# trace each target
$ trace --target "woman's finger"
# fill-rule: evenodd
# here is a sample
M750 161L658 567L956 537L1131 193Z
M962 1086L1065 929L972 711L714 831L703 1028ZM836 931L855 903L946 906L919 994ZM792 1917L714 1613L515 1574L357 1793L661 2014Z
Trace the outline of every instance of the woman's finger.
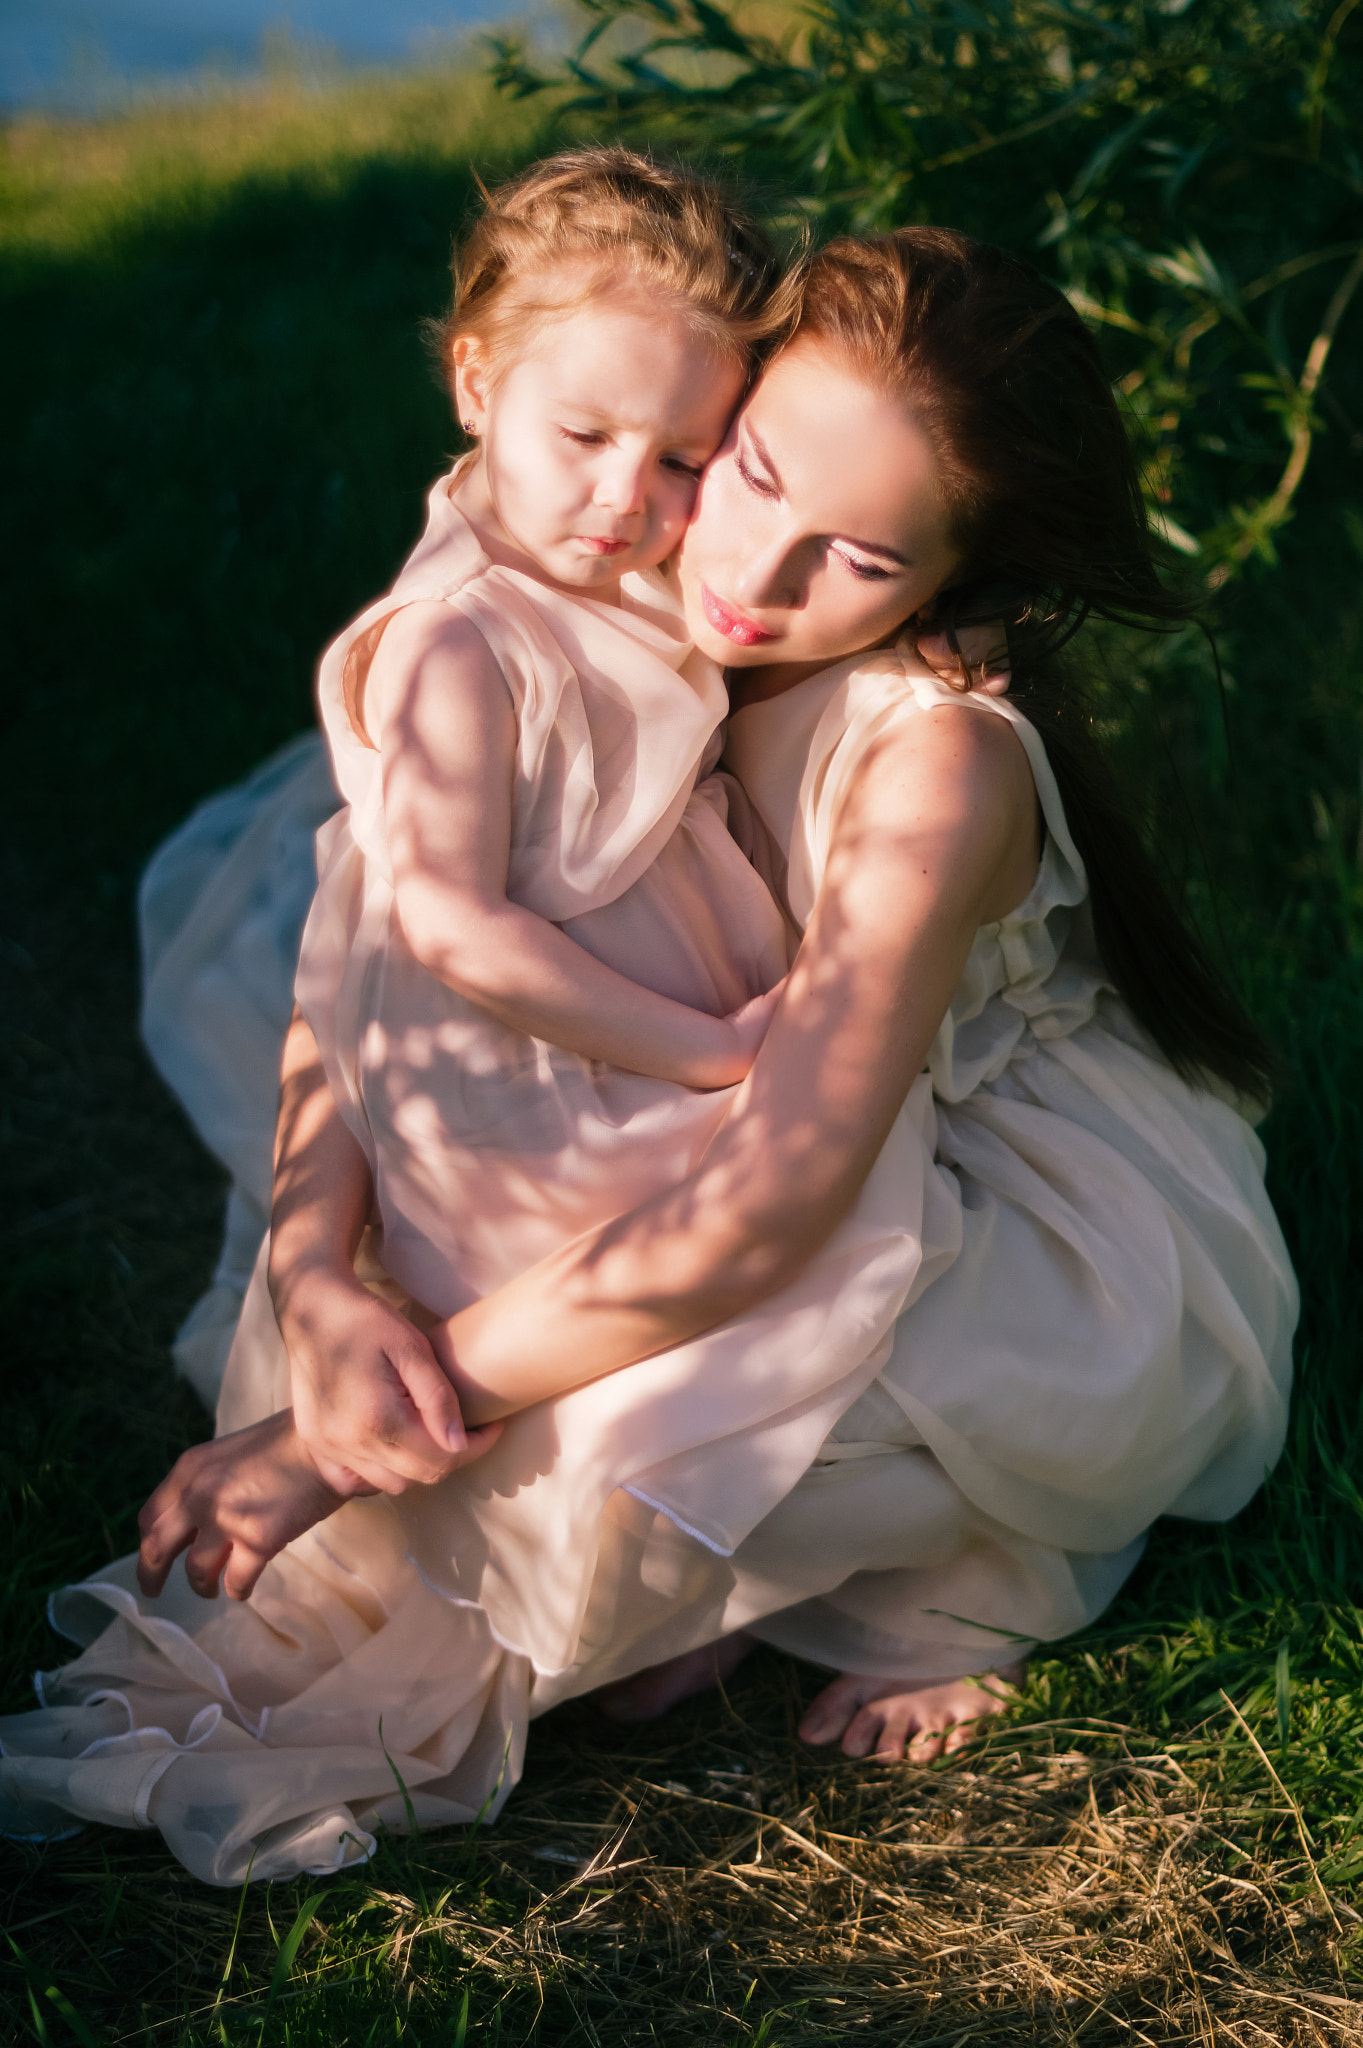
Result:
M373 1490L397 1496L415 1485L435 1484L450 1468L450 1453L431 1442L417 1416L404 1401L402 1408L391 1414L370 1435L356 1439L349 1432L341 1442L333 1438L320 1459L310 1445L309 1450L320 1472L324 1461L329 1467L346 1466Z
M168 1502L160 1513L143 1526L136 1570L139 1587L146 1598L157 1598L162 1591L174 1560L196 1536L196 1521L188 1514L181 1497L173 1502ZM146 1516L150 1501L141 1513Z
M407 1346L399 1352L384 1349L381 1372L369 1375L348 1402L324 1403L316 1400L310 1388L294 1408L299 1437L318 1467L348 1467L377 1491L398 1495L411 1485L435 1483L448 1469L448 1452L441 1440L430 1437L403 1375Z
M220 1578L232 1551L232 1542L216 1529L198 1532L185 1558L185 1576L192 1590L203 1599L210 1600L216 1597Z
M491 1450L500 1437L505 1425L504 1420L498 1420L467 1431L465 1451L454 1459L451 1469L460 1469L476 1461Z
M226 1597L237 1602L245 1602L254 1590L266 1565L270 1560L269 1556L238 1541L233 1541L222 1574L222 1590Z
M406 1389L422 1425L433 1445L459 1457L466 1447L467 1434L454 1389L428 1348L413 1345L398 1353L390 1353L391 1362Z

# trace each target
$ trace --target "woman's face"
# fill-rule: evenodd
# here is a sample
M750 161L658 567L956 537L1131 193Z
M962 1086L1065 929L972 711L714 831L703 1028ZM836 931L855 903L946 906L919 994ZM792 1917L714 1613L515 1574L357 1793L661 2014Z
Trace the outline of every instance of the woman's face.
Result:
M885 643L949 581L960 567L928 442L901 401L875 390L821 343L799 340L776 357L743 407L705 474L679 561L689 626L700 648L724 666L780 671L766 680L791 683L850 654Z

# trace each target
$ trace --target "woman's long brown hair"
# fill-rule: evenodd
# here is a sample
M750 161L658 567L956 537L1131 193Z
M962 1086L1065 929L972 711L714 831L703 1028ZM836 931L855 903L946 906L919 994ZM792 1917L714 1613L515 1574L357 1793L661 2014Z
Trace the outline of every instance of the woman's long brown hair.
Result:
M1133 451L1094 339L1064 297L1030 268L1004 252L948 230L920 226L865 240L834 240L809 261L794 332L836 348L857 372L903 397L931 445L964 572L940 600L936 623L952 633L969 622L1006 619L1014 678L1010 699L1035 723L1046 744L1073 837L1088 870L1097 943L1107 973L1132 1013L1180 1075L1219 1077L1244 1097L1266 1101L1274 1068L1272 1054L1224 978L1173 905L1094 736L1092 713L1074 652L1060 652L1089 616L1157 630L1188 619L1192 604L1165 586L1157 570Z

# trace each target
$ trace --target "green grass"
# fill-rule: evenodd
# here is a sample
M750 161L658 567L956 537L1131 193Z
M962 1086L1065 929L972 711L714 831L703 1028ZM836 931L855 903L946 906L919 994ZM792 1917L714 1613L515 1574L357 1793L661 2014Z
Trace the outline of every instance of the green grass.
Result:
M1165 1525L1124 1597L1089 1636L1036 1663L1020 1712L980 1750L937 1770L851 1766L802 1751L791 1730L814 1677L770 1655L745 1668L730 1695L624 1737L574 1707L536 1726L527 1776L495 1830L386 1844L371 1870L226 1898L189 1881L154 1840L93 1829L63 1845L4 1848L0 2004L6 2038L52 2042L711 2043L1357 2039L1363 1761L1363 1461L1360 1457L1359 1226L1363 1176L1363 885L1358 864L1362 525L1349 511L1359 456L1338 433L1319 445L1274 573L1255 571L1221 607L1231 746L1199 640L1108 649L1113 739L1166 841L1185 845L1195 900L1218 898L1228 951L1289 1072L1267 1133L1273 1183L1307 1298L1289 1449L1261 1496L1230 1529ZM0 175L8 497L0 530L8 700L4 776L5 1156L14 1229L4 1283L8 1371L0 1398L5 1706L26 1704L29 1671L62 1656L42 1617L48 1591L129 1548L138 1502L204 1420L169 1373L165 1344L211 1268L222 1184L137 1050L131 892L144 857L187 808L306 723L316 650L394 571L454 435L416 330L444 301L449 240L471 199L470 155L487 175L543 146L546 131L459 73L146 112L95 128L12 127ZM561 1857L596 1855L635 1816L613 1871L576 1871Z

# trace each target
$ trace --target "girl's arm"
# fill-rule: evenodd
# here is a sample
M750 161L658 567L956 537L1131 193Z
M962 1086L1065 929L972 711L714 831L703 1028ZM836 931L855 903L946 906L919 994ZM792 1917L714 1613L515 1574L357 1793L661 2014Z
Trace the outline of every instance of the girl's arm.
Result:
M504 677L477 627L446 604L422 602L395 614L378 645L366 687L366 710L382 753L385 817L399 917L413 954L438 978L506 1024L590 1058L702 1089L730 1085L747 1073L774 1006L763 997L727 1018L716 1018L643 988L594 958L554 925L507 899L516 725Z
M363 1286L353 1265L373 1199L367 1159L337 1111L313 1035L296 1009L284 1047L276 1146L269 1274L271 1295L290 1358L293 1403L298 1430L320 1476L341 1496L370 1488L394 1494L413 1484L431 1484L467 1459L471 1448L454 1391L421 1331L395 1307Z

